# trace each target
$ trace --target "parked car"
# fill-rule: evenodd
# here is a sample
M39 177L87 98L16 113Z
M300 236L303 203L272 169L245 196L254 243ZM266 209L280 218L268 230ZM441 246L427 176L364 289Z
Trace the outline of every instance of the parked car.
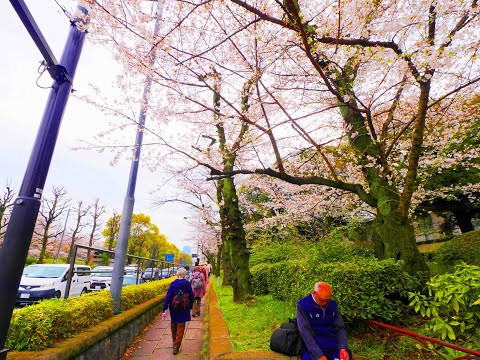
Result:
M89 289L90 291L94 291L98 290L109 289L111 284L112 279L113 267L111 266L98 266L93 269Z
M137 277L137 274L139 274L139 278L142 272L137 265L128 265L125 267L125 271L124 275L127 276Z
M53 298L59 298L65 295L67 281L70 264L35 264L25 267L17 294L16 304L21 305L34 303L44 299ZM69 297L78 296L87 292L90 284L90 266L82 265L74 265L74 271L70 287Z
M137 284L137 277L135 276L124 276L123 281L123 282L122 286L133 285ZM141 277L139 278L138 279L138 284L140 284L144 282Z
M170 271L167 269L162 269L160 272L160 279L163 279L171 277Z
M158 268L146 268L142 275L142 279L145 281L156 280L158 280L160 276Z
M178 268L177 266L172 266L174 267L169 267L168 269L170 276L175 276L177 272Z

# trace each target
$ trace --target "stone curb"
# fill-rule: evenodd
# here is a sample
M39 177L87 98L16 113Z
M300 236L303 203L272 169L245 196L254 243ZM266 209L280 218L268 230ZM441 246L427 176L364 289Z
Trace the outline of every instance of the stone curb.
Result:
M208 358L211 360L223 360L238 359L251 360L255 359L270 360L280 360L297 359L297 357L291 357L270 351L244 352L235 352L232 344L230 340L230 335L221 311L218 306L218 299L211 282L208 286L207 297L208 339Z
M115 332L129 324L144 314L158 306L163 306L163 302L166 294L163 294L144 303L115 316L80 333L71 338L60 341L56 343L51 347L42 351L34 352L19 352L13 351L8 353L7 360L63 360L81 357L83 353L92 348L98 343L114 334Z

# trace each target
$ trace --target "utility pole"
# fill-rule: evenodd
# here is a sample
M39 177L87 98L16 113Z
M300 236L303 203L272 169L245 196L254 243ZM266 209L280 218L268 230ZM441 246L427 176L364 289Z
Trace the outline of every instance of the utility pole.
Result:
M86 19L71 20L71 26L60 62L58 63L51 50L23 0L10 0L18 15L45 59L48 71L54 80L47 102L18 196L14 203L9 223L0 253L0 307L1 311L0 322L0 360L6 360L8 349L4 348L10 323L16 300L17 293L31 240L40 205L40 201L48 173L65 107L72 88L72 83L85 39L86 33L77 28L77 22L85 26ZM78 6L82 13L87 15L87 11L84 7Z
M132 217L135 199L135 191L140 159L142 142L147 109L146 108L150 95L152 83L152 79L149 75L146 77L143 98L143 103L140 111L135 146L135 155L132 160L127 190L123 206L114 263L110 292L114 302L114 314L120 313L120 304L127 250L130 233ZM163 0L157 0L157 14L153 35L154 40L158 34L160 27L160 21L163 15ZM149 63L150 68L154 65L156 58L156 49L152 49L150 56Z

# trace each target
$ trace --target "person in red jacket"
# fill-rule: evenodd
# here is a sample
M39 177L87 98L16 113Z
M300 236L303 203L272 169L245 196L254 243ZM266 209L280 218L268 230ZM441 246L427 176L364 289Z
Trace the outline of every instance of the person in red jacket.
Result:
M201 300L203 296L204 296L206 292L206 288L208 280L204 266L196 266L193 273L190 278L190 281L194 296L194 302L193 306L192 317L196 317L200 316L200 310Z
M332 291L332 287L327 282L318 282L311 293L298 302L296 314L300 334L305 344L301 354L301 360L353 360L350 350L348 350L347 335L343 319L338 309L338 305L335 301L331 299Z

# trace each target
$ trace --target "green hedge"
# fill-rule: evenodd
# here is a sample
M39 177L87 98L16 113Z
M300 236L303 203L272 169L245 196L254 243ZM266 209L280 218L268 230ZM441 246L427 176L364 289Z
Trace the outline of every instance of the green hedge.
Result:
M480 266L480 229L478 230L472 231L455 237L451 240L447 242L435 252L434 261L436 261L446 265L451 265L462 262L472 265Z
M58 340L70 337L112 317L114 307L113 300L108 291L99 291L74 298L64 299L53 299L45 300L35 305L28 306L14 311L10 325L6 347L18 351L38 351L48 347ZM122 289L121 306L121 311L127 310L165 293L174 278L156 281L134 286L127 286Z
M262 263L268 263L273 264L281 261L297 259L301 258L302 249L298 246L292 243L276 243L274 242L265 247L265 245L257 249L252 249L249 261L250 267L252 267Z
M256 294L264 294L269 293L276 298L295 304L300 299L312 291L315 283L320 280L329 282L334 288L333 298L338 301L341 310L346 319L350 320L359 319L373 319L390 320L399 316L404 307L402 300L406 299L408 291L416 291L416 282L403 270L403 263L390 260L381 261L374 259L358 259L354 262L342 263L319 263L314 270L309 272L303 261L287 261L274 264L259 264L251 269L253 289Z

